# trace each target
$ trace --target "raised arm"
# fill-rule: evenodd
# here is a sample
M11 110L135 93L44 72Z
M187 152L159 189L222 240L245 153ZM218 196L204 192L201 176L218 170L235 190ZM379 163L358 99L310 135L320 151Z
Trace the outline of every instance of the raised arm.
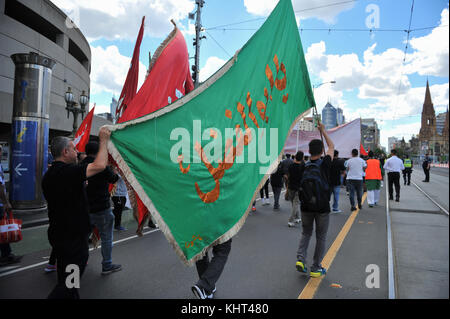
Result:
M102 127L99 132L99 136L100 142L99 147L99 151L96 158L94 162L89 164L87 167L86 176L88 178L101 172L107 167L108 161L108 157L107 144L109 140L111 134L109 130L104 127Z
M328 150L326 154L330 156L331 158L331 160L333 160L334 154L334 144L328 135L324 126L323 123L319 122L318 124L318 128L319 130L322 134L328 146Z

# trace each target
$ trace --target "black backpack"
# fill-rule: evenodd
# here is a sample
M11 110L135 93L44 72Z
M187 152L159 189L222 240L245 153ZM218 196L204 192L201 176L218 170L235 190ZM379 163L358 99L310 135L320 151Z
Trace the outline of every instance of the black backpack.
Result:
M329 186L327 181L323 178L320 167L322 162L323 161L319 160L315 162L310 162L310 161L305 164L303 175L300 182L299 196L302 206L302 211L309 212L320 212L326 207L329 202Z

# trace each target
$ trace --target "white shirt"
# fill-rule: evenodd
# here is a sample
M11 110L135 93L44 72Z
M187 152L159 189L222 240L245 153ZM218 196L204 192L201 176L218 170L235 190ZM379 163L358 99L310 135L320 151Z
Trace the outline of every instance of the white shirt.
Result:
M385 163L383 168L388 172L400 172L405 169L403 162L403 161L396 156L392 156L392 157L388 159Z
M365 161L359 157L353 157L345 162L344 166L348 169L347 176L347 180L363 180L364 172L364 168L368 166L367 165Z

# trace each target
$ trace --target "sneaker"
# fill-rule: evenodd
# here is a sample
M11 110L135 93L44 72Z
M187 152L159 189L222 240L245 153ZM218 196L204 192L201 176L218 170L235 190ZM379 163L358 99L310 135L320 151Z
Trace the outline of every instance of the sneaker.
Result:
M56 265L53 265L49 264L45 267L44 271L47 273L53 272L57 270L57 269Z
M280 208L279 204L278 206L274 206L273 210L274 209L275 210L279 210Z
M295 219L295 221L294 222L298 224L298 223L302 222L301 221L300 217L299 219Z
M295 223L289 222L288 223L288 227L295 227Z
M326 273L326 269L322 267L321 268L313 272L313 271L310 272L310 276L314 278L317 278L325 275Z
M252 208L253 213L255 210L256 212L256 207L254 205Z
M332 213L342 213L342 211L338 209L339 210L332 210Z
M351 211L355 211L356 209L356 207L352 206L351 209Z
M102 271L102 275L105 275L122 270L122 266L117 264L111 264L111 266L107 268L103 268Z
M269 198L265 198L264 200L263 198L263 204L264 206L269 205L270 205L270 201Z
M375 206L371 204L368 204L369 209L370 208L373 208Z
M191 287L191 289L194 295L199 299L213 299L213 295L216 290L216 286L214 289L212 293L211 294L207 294L207 293L203 288L198 286L199 285L195 285Z
M362 209L362 205L360 204L358 204L358 208L361 210Z
M118 227L115 227L115 230L120 231L124 231L127 229L121 226Z
M298 261L296 263L296 268L298 272L301 272L306 273L307 271L307 267L302 263L304 262Z
M0 265L5 265L12 264L20 262L23 256L17 256L11 253L9 256L4 257L0 258Z

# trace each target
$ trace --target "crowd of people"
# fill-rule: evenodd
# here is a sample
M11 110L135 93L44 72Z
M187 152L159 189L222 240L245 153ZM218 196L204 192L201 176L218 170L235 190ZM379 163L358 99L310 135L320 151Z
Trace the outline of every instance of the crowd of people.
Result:
M43 178L42 184L43 192L48 204L49 225L48 237L52 250L49 262L45 269L46 272L57 272L57 284L47 298L79 298L78 289L67 287L66 280L69 273L65 270L68 265L77 265L82 276L86 267L89 255L89 240L94 228L101 240L101 251L102 257L101 274L105 275L122 270L122 265L112 263L113 230L126 230L121 225L121 217L126 201L127 189L123 180L115 169L108 166L107 142L111 133L102 127L99 134L99 142L88 142L85 153L78 153L73 141L66 137L57 137L52 140L51 149L53 160ZM325 252L330 213L342 213L339 204L341 189L345 187L350 200L351 212L362 208L362 194L367 191L367 203L370 208L378 205L385 172L388 178L389 200L393 200L395 187L395 201L400 201L400 173L403 173L404 185L410 185L413 165L408 155L403 160L398 158L394 148L391 152L391 156L386 160L383 155L376 159L374 152L370 151L367 157L359 156L357 149L353 149L351 159L339 158L339 152L334 146L323 125L319 123L318 128L328 147L326 153L323 141L318 139L312 140L309 144L309 158L300 150L293 156L287 154L259 191L263 205L270 205L269 192L269 184L271 184L274 197L274 210L280 210L280 196L284 187L286 192L284 198L291 203L291 212L287 223L289 227L294 227L301 222L302 232L297 253L296 269L303 274L307 272L307 251L314 227L316 228L316 245L310 272L310 277L319 277L325 275L327 270L320 264ZM212 248L213 257L210 259L208 254L195 263L199 279L192 287L192 291L197 298L204 299L213 298L216 288L216 283L224 269L231 247L231 239ZM5 195L3 173L0 169L0 213L12 207ZM20 261L21 257L13 255L8 244L1 244L1 260L13 263ZM427 156L423 164L423 169L426 177L424 183L429 181L430 160ZM116 184L111 197L110 184ZM252 212L256 211L256 202L253 202ZM331 197L334 203L330 207ZM152 227L157 227L150 221Z

